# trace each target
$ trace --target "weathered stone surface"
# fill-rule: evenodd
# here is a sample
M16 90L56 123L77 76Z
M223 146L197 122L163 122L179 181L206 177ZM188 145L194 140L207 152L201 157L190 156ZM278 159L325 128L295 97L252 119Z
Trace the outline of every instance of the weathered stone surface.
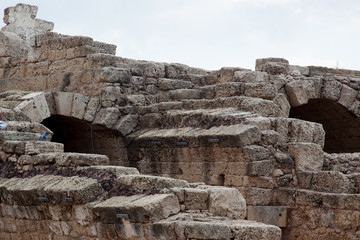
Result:
M3 143L3 150L8 153L14 153L24 155L22 154L30 155L53 152L58 152L60 153L64 151L64 145L60 143L51 142L45 141L7 141Z
M116 183L122 186L130 186L134 189L141 191L145 189L149 189L160 190L167 188L168 189L176 187L189 187L189 185L186 181L163 177L152 176L142 175L128 175L124 176L119 176Z
M109 158L103 155L92 154L70 153L50 153L48 154L41 154L30 156L32 155L23 155L19 157L18 163L22 165L44 165L67 166L82 166L101 165L109 163Z
M343 85L342 89L341 90L340 97L338 101L338 103L339 103L346 108L349 109L356 98L359 92L346 85Z
M246 216L246 202L245 200L238 190L234 188L219 187L201 186L201 185L197 188L207 190L209 193L208 203L209 207L209 212L210 212L216 215L222 216L226 216L232 219L244 219Z
M79 168L81 169L88 170L86 169L97 170L101 170L99 171L105 170L114 174L118 177L122 175L134 175L139 174L139 171L135 168L131 167L115 166L104 166L99 165L95 166L92 166Z
M114 223L119 222L115 214L128 214L130 222L137 223L145 223L157 221L166 218L170 215L178 213L180 210L179 202L176 196L171 194L157 194L155 195L146 196L142 195L136 195L128 197L124 196L114 197L109 199L94 206L93 209L95 214L100 215L102 221L106 223Z
M99 109L100 105L100 100L97 98L91 98L88 103L84 114L84 120L89 121L87 122L92 122L95 118L96 114Z
M321 93L321 97L332 100L337 101L340 97L341 92L342 88L342 84L340 82L333 80L324 79L323 83L323 87Z
M264 58L262 59L256 59L256 63L255 70L258 71L262 71L266 72L270 74L285 74L289 72L289 64L288 60L281 58Z
M93 124L97 124L106 126L107 128L111 128L117 121L120 115L120 113L119 109L114 107L109 107L111 108L103 108L97 113L95 118L93 122Z
M172 90L169 92L172 99L178 101L182 100L183 99L200 99L201 97L201 91L196 89L179 89L177 90Z
M58 115L69 116L70 118L71 114L72 106L74 95L74 93L62 92L57 92L53 93L56 108L56 112Z
M71 111L70 116L79 119L83 119L85 114L87 105L90 99L89 97L79 94L74 94Z
M53 29L54 25L53 23L43 20L37 19L35 18L37 13L38 7L34 6L22 4L18 4L14 7L8 7L5 11L4 21L7 25L1 29L1 31L8 32L13 32L25 38L34 35L50 31Z
M262 223L252 222L251 223L250 221L245 223L235 224L231 227L234 233L235 239L242 239L246 240L259 239L276 239L280 240L281 238L281 229L278 227L270 225L266 225Z
M34 133L23 132L11 131L0 131L0 142L9 141L35 141L40 139L40 134Z
M321 148L318 144L306 143L292 143L288 145L288 150L290 154L294 157L296 168L296 170L301 171L319 171L322 169L323 163L323 152Z
M120 118L114 126L113 128L117 130L124 136L125 136L133 132L135 132L134 131L138 124L138 117L139 116L130 114Z
M24 96L19 99L24 101L14 108L15 111L23 112L24 114L30 118L32 122L42 122L42 121L50 116L50 112L45 96L46 95L42 92L36 92Z
M227 224L223 223L217 223L197 222L191 222L186 224L185 229L185 234L186 238L193 239L229 239L233 236L230 228Z
M208 198L208 191L200 189L195 189L188 188L184 189L184 199L185 209L188 210L205 210L209 207L207 206Z
M264 223L274 225L280 227L286 227L287 225L287 208L289 207L281 206L248 206L247 211L247 219L250 220Z

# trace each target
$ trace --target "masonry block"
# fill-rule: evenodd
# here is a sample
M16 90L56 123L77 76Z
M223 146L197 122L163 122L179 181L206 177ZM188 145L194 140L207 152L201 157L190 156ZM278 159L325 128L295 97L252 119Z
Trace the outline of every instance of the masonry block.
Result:
M288 207L286 206L248 206L247 210L247 219L250 220L264 223L274 225L280 227L286 227L287 225L287 211Z

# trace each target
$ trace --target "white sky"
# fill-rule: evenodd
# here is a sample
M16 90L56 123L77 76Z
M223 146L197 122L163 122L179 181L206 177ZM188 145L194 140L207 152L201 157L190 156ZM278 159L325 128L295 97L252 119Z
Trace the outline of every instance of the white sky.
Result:
M54 31L65 34L90 36L96 40L117 45L117 55L128 58L141 59L164 62L177 62L210 70L233 66L254 69L256 58L273 57L282 57L289 60L290 64L326 66L360 70L360 0L198 0L63 0L59 1L41 0L23 0L21 2L39 6L37 18L54 22L55 26ZM0 0L0 9L16 5L19 1L9 0Z

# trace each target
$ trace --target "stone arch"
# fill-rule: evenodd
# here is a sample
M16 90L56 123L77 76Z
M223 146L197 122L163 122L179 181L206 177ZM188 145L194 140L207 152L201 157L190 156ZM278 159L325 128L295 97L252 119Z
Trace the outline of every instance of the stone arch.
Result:
M325 140L324 151L330 153L347 153L360 152L360 114L359 110L360 102L357 98L358 91L343 83L334 79L328 79L319 77L308 80L300 80L291 82L286 85L286 90L291 107L289 117L320 123L322 124L325 131Z
M68 152L94 153L108 155L111 165L118 165L127 166L128 164L125 135L129 133L129 126L123 127L130 122L122 119L128 120L128 117L121 118L118 108L101 108L101 104L99 98L90 98L82 94L65 92L38 92L26 95L22 98L23 102L19 105L18 110L23 112L34 122L38 122L43 124L54 132L52 141L63 143L65 151Z

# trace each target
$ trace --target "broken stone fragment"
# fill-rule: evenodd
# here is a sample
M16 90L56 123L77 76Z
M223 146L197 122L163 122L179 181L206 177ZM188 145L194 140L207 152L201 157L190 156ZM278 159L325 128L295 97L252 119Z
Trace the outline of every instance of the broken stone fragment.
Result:
M24 39L29 37L35 35L47 32L53 30L54 24L50 22L43 20L37 19L35 18L38 10L37 6L28 5L24 4L18 4L14 7L10 7L4 10L4 23L8 24L1 29L1 30L5 32L11 32L15 33Z

